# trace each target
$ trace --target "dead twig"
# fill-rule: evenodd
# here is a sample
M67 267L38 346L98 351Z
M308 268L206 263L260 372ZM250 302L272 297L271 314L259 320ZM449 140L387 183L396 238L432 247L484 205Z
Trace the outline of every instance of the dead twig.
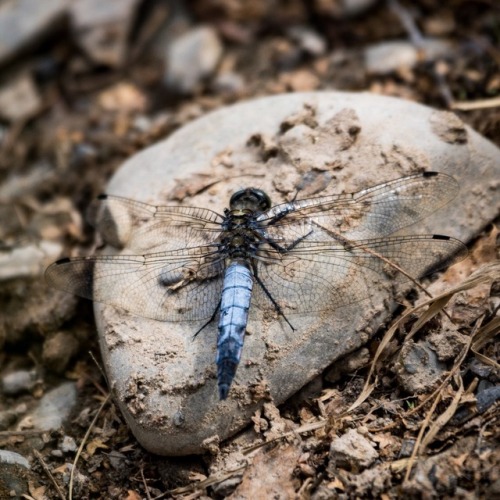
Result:
M468 341L464 346L460 354L456 359L454 365L448 374L440 384L436 390L427 397L411 410L407 411L404 417L408 417L417 412L439 393L441 392L453 376L457 373L471 346L476 334L479 329L482 319L485 317L483 316L478 319L475 328L468 340Z
M62 500L66 500L66 497L63 492L56 480L52 474L48 466L44 460L43 457L40 452L34 449L33 452L36 458L37 458L41 465L44 471L47 475L54 486L60 499Z
M177 488L168 492L170 494L177 495L191 492L195 490L204 489L214 484L217 484L243 472L247 467L249 463L245 463L245 464L235 469L214 475L204 480L197 483L191 484L185 487Z
M243 449L242 452L245 456L259 448L263 447L280 440L290 437L295 437L303 433L309 432L320 429L326 426L328 422L326 419L321 421L315 422L308 424L303 425L297 429L282 434L274 438L267 441L250 446Z
M429 428L428 432L423 439L420 445L419 453L423 453L427 447L434 439L437 434L448 422L453 416L459 404L464 391L463 381L461 377L457 374L458 384L458 389L452 401L448 407L434 422Z
M46 433L50 434L51 430L32 429L28 429L30 430L18 430L0 431L0 437L4 436L7 437L19 435L24 436L29 436L42 434Z
M347 411L349 411L358 406L368 398L376 385L376 379L372 382L377 362L395 334L400 325L404 324L409 317L418 311L426 307L430 307L415 324L409 333L406 338L410 338L428 321L432 318L443 308L455 294L475 287L485 283L491 283L500 278L500 262L495 262L484 266L474 272L459 285L448 290L442 294L432 299L427 300L417 306L406 311L391 327L385 334L376 351L362 392Z
M70 475L69 488L69 500L73 500L73 492L74 472L78 461L82 451L87 441L91 431L96 423L99 416L105 406L111 399L111 394L109 394L104 400L98 410L91 423L90 424L78 449L73 464Z
M442 391L440 391L436 396L421 426L415 443L413 448L412 453L408 460L406 467L406 472L404 482L408 481L409 477L415 461L425 430L428 426L432 416L439 402L441 401Z
M472 101L462 102L454 102L451 104L451 108L456 110L467 111L481 109L485 109L489 108L500 107L500 97L499 96L491 98Z
M404 482L408 481L416 458L419 453L423 453L425 449L432 441L437 433L449 420L453 416L462 396L464 389L462 379L457 374L462 362L467 354L484 317L482 315L477 321L474 330L469 338L468 342L464 347L460 355L457 359L450 373L440 385L437 390L433 392L431 396L427 398L411 411L407 415L414 413L431 399L435 398L421 426L420 430L407 466ZM455 396L449 407L441 416L437 418L433 425L429 426L429 423L439 402L441 401L446 385L456 373L459 383L459 387ZM429 427L429 431L424 439L424 432Z
M145 488L145 492L148 500L152 500L152 498L149 492L149 488L145 479L143 468L141 465L140 470L141 478L143 482Z

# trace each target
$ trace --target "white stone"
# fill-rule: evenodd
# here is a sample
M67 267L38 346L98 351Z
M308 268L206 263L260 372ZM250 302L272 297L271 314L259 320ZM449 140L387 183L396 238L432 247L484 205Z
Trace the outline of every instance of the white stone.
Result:
M244 186L256 186L266 190L275 204L284 200L275 186L290 185L312 169L335 179L322 194L351 192L424 169L444 172L455 177L463 189L454 201L426 219L406 229L406 234L442 233L468 241L497 215L500 204L500 152L495 146L463 124L454 115L402 100L367 94L320 92L279 95L241 103L212 112L182 128L165 140L143 151L126 161L109 184L108 193L156 204L173 204L166 198L182 185L200 194L185 197L183 204L209 208L222 214L231 193ZM215 443L228 438L248 424L253 413L266 402L266 389L276 404L282 403L337 359L363 345L390 314L390 293L381 291L374 299L322 315L294 317L294 332L280 319L261 316L260 310L252 309L241 363L228 399L222 402L218 400L215 362L216 322L192 338L198 326L190 323L165 323L129 315L110 306L96 305L95 310L104 365L117 402L137 439L149 451L165 455L181 455L204 452L204 443ZM246 145L253 134L279 137L280 124L292 115L303 112L305 104L316 108L315 120L322 125L335 116L346 117L330 140L319 138L319 160L315 162L312 146L296 153L292 162L274 166L255 160L256 147ZM350 122L360 127L352 141L348 136ZM195 189L200 184L207 189Z
M333 440L330 447L330 457L331 465L341 467L348 467L356 469L369 467L379 456L373 445L368 439L360 434L354 429L350 429L348 432Z
M418 63L421 57L427 60L432 60L450 53L453 47L451 43L445 40L435 39L423 39L423 48L424 54L420 55L418 50L414 45L407 41L403 40L397 40L379 43L366 48L364 53L366 69L369 73L378 74L386 74L397 70L400 68L412 68Z
M196 91L202 80L213 73L222 55L223 49L222 43L219 39L215 30L208 26L200 26L189 31L181 35L170 43L167 52L167 69L165 75L166 84L179 92L188 93Z

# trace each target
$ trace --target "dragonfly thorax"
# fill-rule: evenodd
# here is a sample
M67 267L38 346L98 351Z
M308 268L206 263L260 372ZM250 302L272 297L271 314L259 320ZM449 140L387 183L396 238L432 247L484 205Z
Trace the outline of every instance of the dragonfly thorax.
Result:
M247 225L236 225L236 227L224 231L221 242L225 252L230 258L243 258L245 259L255 255L261 243L257 228L252 228Z

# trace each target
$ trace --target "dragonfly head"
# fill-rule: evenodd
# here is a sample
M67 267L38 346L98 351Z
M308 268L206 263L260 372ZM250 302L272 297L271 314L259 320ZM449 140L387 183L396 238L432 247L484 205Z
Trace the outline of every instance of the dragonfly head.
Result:
M271 201L268 195L262 190L255 188L248 188L235 192L230 199L230 210L246 210L262 212L268 210L271 206Z

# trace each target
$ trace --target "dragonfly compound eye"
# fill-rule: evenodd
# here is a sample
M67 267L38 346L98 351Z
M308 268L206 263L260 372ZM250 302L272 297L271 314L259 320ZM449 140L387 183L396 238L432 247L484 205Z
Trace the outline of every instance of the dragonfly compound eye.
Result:
M269 196L262 190L255 188L248 188L236 192L231 196L230 203L231 210L237 210L248 209L254 211L265 211L271 207L271 201Z

